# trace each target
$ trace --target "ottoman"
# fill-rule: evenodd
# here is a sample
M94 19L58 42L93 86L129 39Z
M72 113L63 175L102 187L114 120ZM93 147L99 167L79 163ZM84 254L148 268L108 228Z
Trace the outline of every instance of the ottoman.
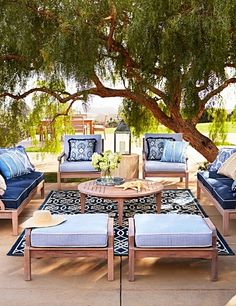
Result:
M56 226L30 229L26 229L26 243L24 253L24 266L25 280L31 280L31 258L52 257L95 257L108 259L108 280L114 280L114 250L113 223L113 219L108 217L108 214L83 214L81 215L65 215L66 221Z
M216 245L216 230L210 219L195 215L181 215L172 213L174 214L137 214L132 218L129 219L129 280L134 282L134 266L135 258L152 257L200 258L211 259L211 277L212 281L217 280L217 267L218 251Z

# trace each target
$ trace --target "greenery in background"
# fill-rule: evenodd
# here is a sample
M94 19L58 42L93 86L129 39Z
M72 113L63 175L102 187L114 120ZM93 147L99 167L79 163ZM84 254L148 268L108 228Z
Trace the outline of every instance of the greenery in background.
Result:
M228 127L226 124L227 117L227 113L225 109L223 108L216 108L212 110L212 114L211 115L213 119L213 120L209 128L209 136L215 144L220 145L225 143L227 136L228 131Z
M231 121L233 126L236 128L236 107L235 107L231 114L230 118L230 122Z
M134 103L132 100L124 99L122 105L119 109L119 117L122 118L131 129L133 136L138 138L145 133L149 132L150 133L155 133L160 132L160 124L151 111L150 111L145 107L143 105ZM159 107L164 111L162 112L166 112L168 111L163 103L159 103ZM171 130L167 128L165 128L166 133L171 132Z
M0 141L0 147L9 147L14 146L20 141L28 136L27 125L27 120L29 112L29 109L26 104L23 100L17 101L12 99L4 103L0 100L0 136L1 134Z
M210 161L214 159L218 151L216 145L207 137L198 131L197 125L207 106L224 89L236 82L235 72L236 58L236 38L235 34L236 24L236 0L221 1L217 0L200 1L192 0L119 0L115 1L103 0L99 1L77 0L46 1L38 0L20 0L14 1L2 0L0 7L0 33L1 45L0 68L0 98L13 98L19 101L28 95L37 92L43 93L69 107L78 99L86 100L89 95L97 95L103 97L120 97L130 100L141 107L131 118L136 127L135 133L140 133L139 121L146 125L146 121L141 118L140 114L149 119L142 108L152 113L156 121L174 131L183 133L186 140ZM75 82L76 90L61 90L50 85L56 79ZM58 149L54 141L58 141L57 136L47 141L46 148L54 151ZM45 84L37 87L30 81L34 77L46 79ZM121 82L125 85L119 91L114 85ZM27 82L33 86L27 90ZM160 101L166 106L163 111ZM60 130L61 122L57 126Z
M46 183L56 183L57 181L57 173L55 172L44 172L45 180ZM80 183L85 181L88 179L80 178L71 178L73 179L68 179L64 180L69 183L72 182L78 182Z
M71 124L71 118L67 112L68 107L64 104L59 104L57 100L52 96L46 93L34 93L32 100L32 110L29 115L29 118L27 122L29 133L31 137L32 143L36 147L40 145L41 152L48 152L57 153L61 151L61 140L64 134L74 134L74 130ZM42 87L46 86L52 90L57 91L63 92L65 89L64 81L54 80L49 84L44 81L39 81L38 86ZM39 143L39 138L36 136L40 133L43 138L43 141ZM44 120L46 119L49 121L42 125L42 120Z

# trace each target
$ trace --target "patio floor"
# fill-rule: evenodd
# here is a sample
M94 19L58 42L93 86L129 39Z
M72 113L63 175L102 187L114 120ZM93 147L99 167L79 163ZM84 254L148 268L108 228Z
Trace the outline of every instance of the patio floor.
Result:
M23 257L5 256L16 239L11 233L11 222L7 220L1 220L0 229L1 242L0 247L0 289L1 293L0 306L19 306L57 305L102 306L134 306L190 305L229 306L236 305L236 263L235 256L219 256L219 280L215 282L210 282L210 264L207 260L181 259L144 259L136 261L136 282L128 282L128 262L126 257L115 257L115 279L112 283L107 281L106 264L104 260L91 258L67 259L32 259L32 282L26 282L23 278ZM203 195L200 202L204 209L218 229L222 231L222 218L212 204ZM195 175L199 156L194 153L190 158L190 188L196 196L196 179ZM26 208L20 216L20 223L32 215L33 211L41 205L42 201L38 195ZM226 239L232 249L236 253L236 220L231 220L230 225L230 235ZM50 157L43 162L35 159L38 169L50 171L56 169L56 163L52 163ZM184 184L168 178L159 180L168 188L184 188ZM46 188L46 195L52 190L56 190L56 183L47 183ZM76 183L63 184L63 189L76 189ZM51 157L54 162L56 157Z

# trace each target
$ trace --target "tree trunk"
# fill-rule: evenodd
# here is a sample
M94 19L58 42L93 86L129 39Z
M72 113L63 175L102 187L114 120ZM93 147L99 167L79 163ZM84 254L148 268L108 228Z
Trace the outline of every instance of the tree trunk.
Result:
M218 149L214 143L207 137L199 132L196 128L194 125L190 129L189 126L187 128L183 128L179 131L184 134L183 135L184 139L187 141L189 141L193 148L194 148L206 158L209 162L213 162L216 157L218 153Z
M218 153L218 149L216 145L212 142L212 140L198 131L195 125L191 121L187 121L182 118L182 117L175 114L172 114L171 120L166 120L166 117L163 117L156 113L152 110L153 113L157 120L163 124L167 127L178 133L182 133L185 140L189 142L192 146L194 148L201 154L210 162L213 162L216 157Z

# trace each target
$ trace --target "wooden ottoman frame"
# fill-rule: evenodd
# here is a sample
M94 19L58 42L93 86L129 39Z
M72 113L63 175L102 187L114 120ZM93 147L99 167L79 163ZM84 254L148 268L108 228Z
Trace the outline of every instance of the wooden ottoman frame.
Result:
M202 258L211 260L211 280L216 281L218 277L218 251L216 245L217 237L215 228L213 224L208 217L204 219L208 226L212 231L212 247L193 247L189 248L183 247L172 247L174 248L166 247L157 248L137 247L135 245L135 227L133 218L129 218L129 281L134 281L134 267L136 258L155 257L183 258Z
M103 258L107 259L108 263L108 281L114 280L114 245L113 222L113 218L108 218L108 243L107 247L88 247L90 248L84 247L35 247L31 246L31 229L26 229L25 231L26 239L26 243L24 251L24 276L27 281L31 280L31 258L59 257L94 257Z

